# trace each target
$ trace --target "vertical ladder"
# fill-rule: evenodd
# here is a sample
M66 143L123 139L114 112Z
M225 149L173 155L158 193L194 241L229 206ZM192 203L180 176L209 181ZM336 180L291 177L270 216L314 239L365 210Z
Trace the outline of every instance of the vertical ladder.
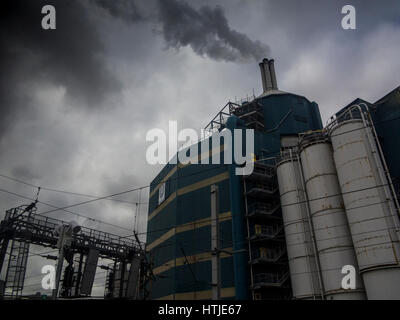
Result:
M386 218L391 220L396 229L395 233L397 236L398 240L400 240L400 207L390 174L377 133L367 105L363 103L362 105L365 105L367 112L362 112L361 104L357 106L359 108L365 128L365 133L367 137L369 143L369 147L374 157L378 172L380 180L381 180L382 188L385 194L390 212L390 216ZM369 132L368 128L372 129ZM383 164L380 167L379 163Z
M12 243L11 248L6 277L5 293L13 298L17 299L21 297L23 288L26 270L29 251L29 243L23 241L13 240Z

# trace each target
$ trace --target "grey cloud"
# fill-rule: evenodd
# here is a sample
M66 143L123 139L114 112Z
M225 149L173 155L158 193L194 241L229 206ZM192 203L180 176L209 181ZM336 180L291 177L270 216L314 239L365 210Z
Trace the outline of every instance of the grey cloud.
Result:
M65 1L45 0L28 1L18 0L6 0L1 2L0 17L0 44L2 48L0 55L0 107L2 115L0 122L0 138L12 121L28 110L33 99L32 88L41 84L61 87L65 89L67 99L78 101L80 105L97 107L103 102L106 95L119 89L120 85L105 65L104 58L104 48L86 7L76 0ZM42 30L41 25L42 16L41 9L46 3L56 7L57 30Z
M368 33L374 28L382 23L398 23L398 19L400 12L400 7L397 0L372 1L356 0L349 1L347 0L324 1L306 0L292 0L268 1L260 0L263 4L263 10L266 19L272 28L270 31L275 31L274 29L285 32L295 40L297 45L306 42L314 40L318 40L330 33L339 32L343 32L341 22L344 15L341 11L345 5L352 5L356 11L357 30L345 31L344 35L348 38L359 39L363 34Z
M117 0L119 1L111 0L93 0L93 2L104 9L109 12L112 16L124 19L128 22L135 22L148 20L141 9L138 5L134 0Z
M18 165L12 169L12 173L14 177L21 179L30 181L39 179L39 178L29 167L21 165Z

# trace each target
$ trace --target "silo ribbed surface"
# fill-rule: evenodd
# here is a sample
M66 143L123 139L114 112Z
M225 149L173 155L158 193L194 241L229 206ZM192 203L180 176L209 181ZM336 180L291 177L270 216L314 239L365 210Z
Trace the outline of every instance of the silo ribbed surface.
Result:
M400 251L398 239L396 232L396 224L398 227L398 216L394 209L394 203L388 188L388 181L384 173L383 164L380 158L372 130L364 125L362 120L355 119L338 123L331 131L331 136L334 152L334 157L347 214L358 262L367 293L368 299L400 299L400 272L399 263Z
M357 271L358 269L357 263L348 225L332 153L332 147L325 135L321 134L312 135L314 136L302 138L300 154L303 172L315 236L325 293L326 299L365 299L365 295L361 278L356 274L356 288L344 290L341 286L341 282L344 276L341 272L344 265L353 265Z
M301 181L299 163L296 157L291 155L283 156L277 167L277 173L281 202L287 248L293 295L294 299L321 299L321 294L318 276L315 255L313 248L308 219L305 193Z

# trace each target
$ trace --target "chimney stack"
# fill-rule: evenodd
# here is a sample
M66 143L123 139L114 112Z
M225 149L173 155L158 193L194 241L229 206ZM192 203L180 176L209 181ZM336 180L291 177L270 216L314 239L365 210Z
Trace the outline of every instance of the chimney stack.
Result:
M264 92L272 90L278 90L275 71L274 65L274 61L273 59L269 60L265 58L259 65L260 68L263 87Z
M263 62L259 63L259 64L261 75L262 83L263 87L263 91L264 93L267 89L266 84L265 74L264 67L264 63Z
M269 66L269 60L267 59L263 59L264 69L265 78L266 82L266 91L272 90L272 81L271 74Z
M271 59L269 62L269 67L271 76L272 84L272 89L274 90L278 90L276 77L274 65L274 59Z

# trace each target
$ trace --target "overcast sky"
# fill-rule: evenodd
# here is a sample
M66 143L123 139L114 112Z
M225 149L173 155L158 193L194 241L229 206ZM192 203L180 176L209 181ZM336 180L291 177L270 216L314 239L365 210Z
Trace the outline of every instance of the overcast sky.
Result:
M0 110L0 174L45 187L93 195L107 195L149 184L161 167L146 164L146 132L153 128L167 129L169 120L177 120L179 128L202 129L227 101L262 93L258 63L263 57L274 58L279 89L303 95L318 103L324 123L338 109L358 97L374 102L400 84L400 1L326 1L238 0L202 1L154 0L150 1L116 0L59 1L49 0L3 0L0 5ZM104 200L70 209L81 214L132 229L136 204ZM91 198L42 190L39 200L57 206L65 206ZM84 225L123 235L130 232L57 211L47 214L56 218L73 219ZM34 199L37 189L0 177L0 188ZM350 3L356 8L357 30L343 30L341 26L341 8ZM41 25L41 7L50 3L56 7L56 30L42 30ZM0 218L7 209L30 201L0 191ZM139 232L145 232L148 189L143 189L138 220ZM139 201L139 192L133 192L117 199L134 203ZM33 264L30 274L39 274L38 262ZM51 209L40 204L38 213Z

